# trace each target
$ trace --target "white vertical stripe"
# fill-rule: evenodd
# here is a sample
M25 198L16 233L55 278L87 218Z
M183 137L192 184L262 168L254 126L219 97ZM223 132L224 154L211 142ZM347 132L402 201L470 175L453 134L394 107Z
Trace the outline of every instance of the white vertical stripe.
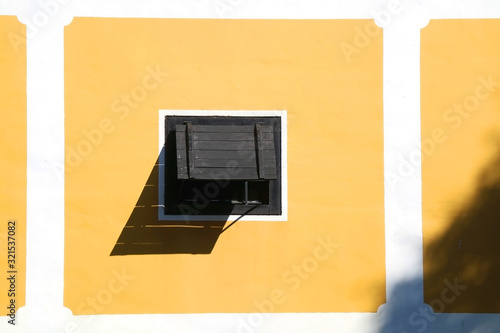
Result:
M20 322L26 326L24 331L36 331L53 332L55 328L63 322L59 320L69 311L63 308L64 276L64 185L61 167L64 163L64 74L63 25L46 26L38 32L36 37L27 39L27 174L27 184L26 291L26 307L19 311Z
M412 152L419 152L420 128L420 28L415 21L409 21L398 20L384 29L384 132L385 178L386 249L387 295L388 301L393 296L395 287L402 281L411 280L417 285L421 292L411 296L423 303L422 215L421 210L421 175L420 162L416 163L409 162L409 156L413 156Z

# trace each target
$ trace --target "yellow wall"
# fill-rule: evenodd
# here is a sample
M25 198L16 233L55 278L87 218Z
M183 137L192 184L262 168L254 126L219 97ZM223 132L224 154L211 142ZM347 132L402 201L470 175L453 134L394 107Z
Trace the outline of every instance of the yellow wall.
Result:
M422 138L425 145L423 170L423 200L425 295L427 304L442 297L442 291L447 285L446 280L454 284L456 278L461 287L453 301L443 303L445 308L438 302L434 301L435 311L456 312L500 312L500 288L498 284L500 273L495 262L500 251L498 236L500 229L500 195L498 191L500 183L499 159L500 135L500 43L500 20L433 20L422 32L422 105ZM454 295L447 293L446 300ZM433 139L433 132L438 135Z
M5 314L5 306L8 306L11 298L7 296L11 285L4 275L9 269L7 259L8 253L8 240L8 221L16 220L15 248L16 247L15 263L16 277L16 308L23 306L25 301L25 267L26 189L26 52L25 42L18 43L25 34L25 27L14 16L0 16L0 139L0 153L2 157L0 167L0 270L2 274L0 281L0 303ZM10 41L16 41L13 45Z
M66 190L65 304L76 314L103 313L181 313L273 311L280 312L341 312L375 311L384 300L385 289L382 95L382 32L348 62L339 46L343 41L352 44L356 27L363 29L371 21L357 20L198 20L76 18L65 28ZM239 222L222 234L210 255L165 255L109 256L139 197L158 156L158 113L160 109L213 110L288 110L288 186L289 213L287 222ZM145 99L129 107L115 100L142 87L149 70L157 68L168 75L148 91ZM319 249L319 238L337 243L331 254ZM292 278L294 265L306 265L310 273ZM273 309L261 310L253 303L271 299L275 304ZM125 281L117 279L118 271L129 276ZM83 131L94 133L93 144Z

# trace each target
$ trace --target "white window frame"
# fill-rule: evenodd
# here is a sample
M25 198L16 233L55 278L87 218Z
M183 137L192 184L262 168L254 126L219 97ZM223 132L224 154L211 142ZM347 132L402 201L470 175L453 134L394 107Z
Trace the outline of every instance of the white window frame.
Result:
M163 221L188 220L191 221L209 221L225 219L232 221L239 219L239 221L288 221L288 188L287 165L287 110L163 110L159 110L158 126L159 140L158 144L159 152L159 182L158 186L159 190L158 195L158 220ZM217 116L246 117L280 117L281 121L281 214L277 215L239 215L201 215L169 215L164 213L165 154L163 150L165 142L165 124L164 120L166 116L204 116L202 117Z

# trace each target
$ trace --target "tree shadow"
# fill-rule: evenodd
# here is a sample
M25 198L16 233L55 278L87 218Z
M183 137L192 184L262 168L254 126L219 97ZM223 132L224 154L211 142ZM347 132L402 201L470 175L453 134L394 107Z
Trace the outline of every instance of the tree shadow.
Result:
M408 299L412 294L421 295L420 279L401 282L394 290L383 316L383 324L379 332L411 333L416 332L500 332L500 183L500 150L484 168L477 178L475 191L469 199L463 198L465 202L461 209L452 216L447 230L435 240L424 244L423 252L424 262L424 302Z
M500 155L497 155L481 173L477 180L477 187L473 196L453 218L449 228L442 237L426 246L424 250L425 301L429 302L442 296L443 281L455 281L467 287L453 302L446 304L445 312L484 313L500 313L500 243L499 239L500 233ZM434 310L439 311L439 304L435 304Z
M159 202L159 171L160 165L158 159L153 167L141 194L110 255L112 256L123 255L177 254L210 254L216 243L231 212L232 207L225 207L223 211L218 211L218 220L202 221L185 220L169 221L159 219L159 209L163 209Z

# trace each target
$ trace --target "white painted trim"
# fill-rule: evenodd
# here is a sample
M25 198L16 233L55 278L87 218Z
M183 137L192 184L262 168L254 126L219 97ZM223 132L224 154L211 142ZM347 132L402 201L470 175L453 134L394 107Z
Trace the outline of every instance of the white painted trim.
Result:
M281 117L281 163L282 187L281 191L282 213L279 215L246 215L237 221L287 221L288 217L288 191L287 162L287 110L160 110L158 123L159 137L159 179L158 206L163 205L164 179L164 165L165 161L162 152L164 146L165 138L164 118L167 116L218 116L244 117ZM219 220L222 218L226 218L230 221L240 218L240 215L221 216L217 215L189 215L188 217L181 215L165 215L162 207L158 207L158 216L159 220L172 221L187 219L193 221L208 221Z
M27 79L27 162L27 218L29 225L27 232L27 257L26 303L36 305L62 305L63 286L64 252L59 250L64 247L64 182L54 171L52 162L57 162L64 166L64 88L63 84L64 70L63 27L52 28L51 34L45 34L35 41L28 40L27 49L28 70ZM54 77L53 84L48 85L46 81L48 76ZM50 279L42 279L46 275L50 275ZM46 288L53 291L47 293Z
M227 313L223 314L215 313L211 314L177 314L155 315L150 314L119 316L110 315L88 316L74 316L73 320L78 327L82 327L88 321L86 332L106 333L111 332L135 333L139 331L155 333L174 332L201 333L219 333L223 332L240 333L250 333L303 332L320 333L332 332L339 333L375 333L378 315L374 313L271 313L267 314L255 313ZM256 321L262 319L261 323ZM256 325L252 325L255 321Z
M398 175L401 167L401 158L407 158L410 152L417 147L416 143L420 142L420 26L414 22L388 27L384 30L384 150L386 180L385 193L385 214L386 272L387 298L389 302L394 295L394 290L400 281L419 279L420 290L419 295L412 295L418 302L423 303L423 256L421 177L421 169L416 166L413 173L401 180L395 187L388 182L390 178L389 174ZM405 112L401 112L401 105L405 105Z
M54 324L71 315L70 310L63 307L64 283L64 248L65 216L63 164L64 166L64 61L63 26L49 26L45 32L34 39L27 39L27 207L26 258L26 305L18 310L19 321L23 321L25 332L35 331L40 326L51 332ZM51 84L46 84L49 77Z

